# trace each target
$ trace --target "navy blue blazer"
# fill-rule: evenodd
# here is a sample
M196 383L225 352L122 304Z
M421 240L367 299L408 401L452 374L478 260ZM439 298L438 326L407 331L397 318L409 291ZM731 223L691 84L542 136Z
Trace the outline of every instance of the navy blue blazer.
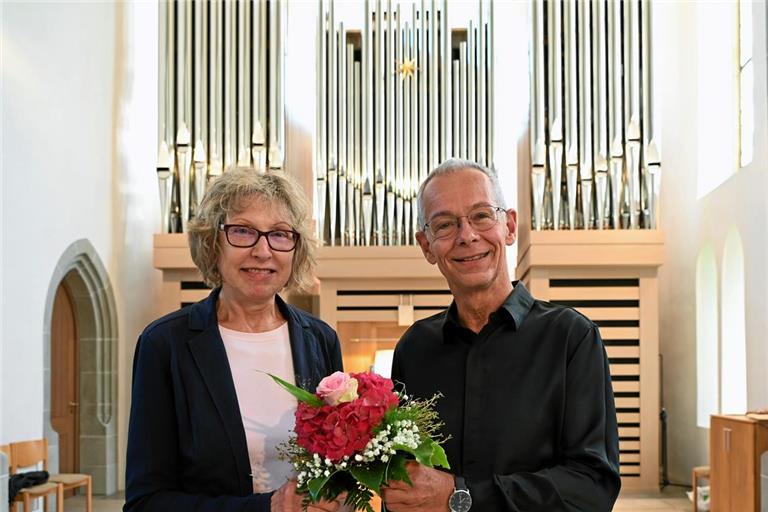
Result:
M253 494L251 471L244 428L225 348L219 332L215 305L220 292L217 288L205 300L172 313L150 324L139 337L133 364L133 381L127 452L125 512L266 512L270 510L271 493ZM323 377L342 369L340 345L336 332L324 322L286 303L278 296L276 300L280 312L287 319L296 383L313 392ZM275 385L274 393L285 392Z

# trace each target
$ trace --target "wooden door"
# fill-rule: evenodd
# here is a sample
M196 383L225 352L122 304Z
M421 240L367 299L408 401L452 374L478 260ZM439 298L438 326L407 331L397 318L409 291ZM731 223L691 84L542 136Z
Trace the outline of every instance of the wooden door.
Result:
M76 473L79 469L79 358L77 326L73 300L67 286L62 283L57 290L54 303L51 326L51 417L52 425L59 435L59 473Z
M755 430L756 424L742 421L732 421L728 427L732 429L729 444L730 469L729 473L730 505L729 511L756 511L761 510L757 491L759 483L755 478L760 476L755 474Z
M712 512L728 512L730 508L730 448L733 432L728 421L720 417L712 416L710 432L710 462L711 488L710 492Z

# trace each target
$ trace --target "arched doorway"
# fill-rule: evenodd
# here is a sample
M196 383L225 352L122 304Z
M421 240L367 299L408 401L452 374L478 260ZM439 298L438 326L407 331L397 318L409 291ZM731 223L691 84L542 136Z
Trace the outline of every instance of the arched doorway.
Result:
M114 414L117 409L117 317L113 291L106 271L92 245L86 240L78 240L68 247L61 257L50 282L45 315L44 347L45 369L48 384L45 388L44 431L49 441L49 459L51 471L75 471L93 475L93 494L113 494L117 489L117 422Z
M79 369L80 365L78 327L73 298L65 279L59 285L55 294L51 324L51 426L58 433L59 447L59 471L65 473L78 473L80 469L79 452L79 402L80 398L79 381Z

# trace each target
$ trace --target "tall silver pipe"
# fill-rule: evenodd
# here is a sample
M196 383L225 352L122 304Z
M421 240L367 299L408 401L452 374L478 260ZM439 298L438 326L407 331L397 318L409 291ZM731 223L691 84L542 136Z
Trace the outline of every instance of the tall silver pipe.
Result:
M582 225L584 229L590 229L591 225L592 195L593 182L592 169L593 165L592 152L592 123L593 117L592 106L591 55L592 49L591 45L590 20L589 12L590 4L586 2L577 2L579 25L578 56L579 60L578 80L580 85L579 90L579 110L580 114L579 121L579 171L581 190L581 208L583 219Z
M339 231L340 245L346 245L346 190L348 162L347 158L349 145L347 136L348 98L349 75L348 70L348 64L349 53L346 42L347 37L343 22L338 32L338 40L337 47L339 58L339 115L338 119L339 129L339 164L338 177L339 185L338 189L339 223Z
M592 40L594 56L592 85L595 106L594 129L594 163L597 171L607 171L609 153L607 124L608 118L608 94L606 83L608 79L607 72L607 64L606 43L607 31L605 5L605 0L598 0L592 4Z
M318 103L316 121L316 184L316 212L318 239L324 240L327 187L327 153L326 136L327 132L326 113L326 97L327 93L326 78L326 59L327 31L326 18L327 14L325 0L318 0L318 7L317 46L317 99Z
M356 244L361 244L361 223L362 219L361 206L361 191L363 176L363 153L364 149L363 128L362 82L363 78L362 64L359 60L354 63L354 108L355 130L355 162L354 167L355 171L354 188L354 214L351 218L352 230L354 234L354 239Z
M605 215L607 197L608 177L608 170L598 170L595 174L595 207L596 227L599 229L603 229L605 225L604 221Z
M563 166L563 143L560 141L552 141L549 147L549 162L551 190L552 218L552 229L558 230L560 226L561 212L561 189Z
M419 161L419 183L424 180L429 172L429 153L427 133L428 129L428 70L429 66L427 33L428 29L427 19L427 4L426 0L422 0L419 15L418 60L418 70L417 74L419 83L418 111L419 127L419 149L418 153Z
M550 48L548 101L549 105L550 122L549 168L550 172L552 217L552 228L558 230L560 225L561 188L563 157L563 99L562 95L563 71L561 66L562 58L562 11L560 1L548 3L548 47Z
M561 37L562 33L562 18L561 5L559 1L548 2L548 46L550 50L549 59L548 100L550 129L550 141L563 141L562 85L562 69L561 65L562 59Z
M650 0L643 0L641 4L642 58L642 68L643 99L642 108L643 162L643 181L645 185L646 203L648 214L648 228L657 230L659 217L658 209L659 201L659 191L661 176L660 149L657 142L654 122L656 118L655 105L655 93L653 69L653 54L654 48L652 34L652 6Z
M206 168L206 154L202 140L198 139L195 145L193 153L194 173L193 177L195 194L194 210L196 216L207 185L208 179Z
M624 55L623 72L625 80L625 109L624 116L625 138L627 142L627 181L629 189L629 211L630 227L636 229L640 227L641 204L640 171L641 130L640 119L640 25L639 0L626 0L624 4Z
M189 219L190 209L190 201L191 163L190 159L191 155L190 140L191 135L185 123L182 122L178 131L176 139L176 151L177 155L176 160L178 167L179 192L180 200L180 212L182 228L182 232L187 232L187 224Z
M327 51L328 64L327 89L328 117L327 134L328 140L327 149L328 155L327 164L329 170L336 170L338 163L338 145L337 141L338 131L338 75L337 58L338 60L335 15L335 1L331 0L328 13L327 42L328 46Z
M467 65L467 42L461 42L459 48L459 98L460 104L459 127L460 158L468 159L467 122L468 98Z
M623 95L621 61L621 5L608 1L608 26L609 42L608 46L609 66L609 125L608 129L610 145L610 160L611 214L613 229L621 229L621 216L624 193L623 188L623 136L622 132L623 120Z
M284 108L285 66L285 53L283 37L285 33L286 15L285 11L286 2L282 0L273 0L270 4L270 11L274 13L271 17L273 25L270 31L270 65L273 71L270 75L271 89L274 92L270 107L270 132L269 169L283 169L285 154L285 112Z
M486 94L487 112L487 129L486 142L487 162L489 167L495 168L494 155L494 141L495 133L494 129L495 95L494 70L495 70L494 59L494 14L495 2L490 1L488 7L487 40L486 39L487 57L487 90Z
M383 245L384 222L385 216L385 178L386 166L385 162L386 148L385 104L383 95L386 91L384 56L385 43L383 31L384 19L383 4L382 0L377 0L375 18L375 28L374 87L376 92L375 97L375 178L374 182L375 204L374 232L377 245Z
M429 14L429 48L428 46L429 66L429 142L427 147L430 156L428 167L428 173L437 166L440 160L440 146L441 144L439 126L439 109L440 105L439 86L439 58L438 23L437 24L438 13L437 0L432 0Z
M237 76L236 45L236 12L237 4L233 2L225 2L223 15L224 21L224 117L224 167L228 168L236 164L237 158L237 122L236 88Z
M565 148L566 170L566 184L568 207L568 226L571 230L576 228L576 218L579 152L578 129L578 93L577 70L577 49L576 36L577 32L576 7L576 0L565 0L563 17L565 54Z
M173 179L172 172L173 166L172 155L166 142L162 141L158 152L157 165L157 172L160 203L160 210L161 216L160 221L162 233L170 233L170 219L171 201L173 186Z
M395 82L397 78L394 73L396 66L397 58L395 54L395 27L393 5L392 0L387 1L386 61L384 68L386 85L387 137L386 147L387 151L386 174L387 197L386 201L387 215L387 244L395 245L394 235L395 211L396 207L395 200L397 158L396 154L398 141L395 136L395 126L396 122L395 109Z
M544 28L544 0L533 0L532 5L533 30L531 58L530 90L532 95L531 104L531 134L530 138L532 166L544 167L546 163L545 122L545 97L546 85L544 79L544 39L545 35ZM543 197L538 199L543 205Z
M544 204L546 177L546 174L544 166L534 165L531 171L531 183L533 211L533 225L535 230L541 230L544 226Z
M468 159L475 161L477 160L476 143L476 133L477 128L476 119L476 107L477 95L473 94L477 89L477 35L475 26L472 19L469 23L467 39L467 92L468 96L467 123L467 145Z
M452 95L450 100L451 104L452 123L451 137L452 151L451 156L461 157L461 143L459 134L461 126L461 93L462 89L461 85L459 60L451 59L451 66L452 71L451 76L451 81L452 89L456 94Z
M238 164L251 165L252 141L252 118L251 96L253 76L251 68L252 41L251 32L251 2L245 2L239 6L239 22L241 33L239 34L241 45L238 53L240 74L239 89L239 126L238 131L239 149Z
M640 159L641 145L640 141L635 140L628 141L626 145L627 149L626 153L627 179L629 202L629 215L630 227L633 229L639 229L640 207Z
M478 35L477 40L478 51L477 52L478 64L477 91L478 89L477 102L477 161L487 166L486 140L486 114L487 110L486 53L486 25L485 4L483 0L479 0L478 5L478 12L479 14L477 32Z
M263 149L263 169L266 170L267 164L266 160L267 146L266 130L268 129L268 117L269 113L268 100L268 88L269 84L267 80L269 55L267 49L268 44L269 6L266 2L258 2L259 20L258 57L259 76L258 115L258 120L261 128Z
M409 149L408 186L409 194L413 190L414 184L419 182L419 169L418 150L419 146L418 101L418 81L422 71L419 67L408 79L410 83L409 94L410 107L409 105L410 121L409 132L410 136ZM418 45L416 4L412 5L412 26L409 32L408 43L409 58L412 63L418 63L417 47Z
M216 176L223 168L223 64L221 55L223 31L223 4L221 0L213 0L210 9L210 30L211 36L209 40L210 59L209 74L211 114L209 122L208 154L210 161L211 171L210 175Z
M442 143L440 160L443 161L449 158L453 155L452 144L452 121L453 117L452 110L452 100L453 96L452 89L452 41L448 17L448 0L443 0L442 7L440 14L440 36L442 47L442 54L441 73L440 80L442 93L441 120L441 139Z
M329 219L330 245L335 245L336 233L336 225L338 202L338 172L335 167L331 167L328 171L327 175L328 185Z

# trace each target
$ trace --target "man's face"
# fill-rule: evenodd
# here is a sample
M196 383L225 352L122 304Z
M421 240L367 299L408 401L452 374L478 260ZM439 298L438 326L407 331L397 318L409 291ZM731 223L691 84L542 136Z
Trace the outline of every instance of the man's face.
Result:
M465 216L478 207L497 206L489 178L483 173L475 169L465 169L432 178L424 191L424 206L427 224L439 215L447 214L460 217L458 230L453 235L443 238L435 238L429 229L417 233L416 238L427 260L432 264L436 264L446 279L454 295L504 289L509 286L510 279L506 261L506 246L513 244L516 238L516 211L512 208L498 214L498 223L488 230L478 230L470 224Z

